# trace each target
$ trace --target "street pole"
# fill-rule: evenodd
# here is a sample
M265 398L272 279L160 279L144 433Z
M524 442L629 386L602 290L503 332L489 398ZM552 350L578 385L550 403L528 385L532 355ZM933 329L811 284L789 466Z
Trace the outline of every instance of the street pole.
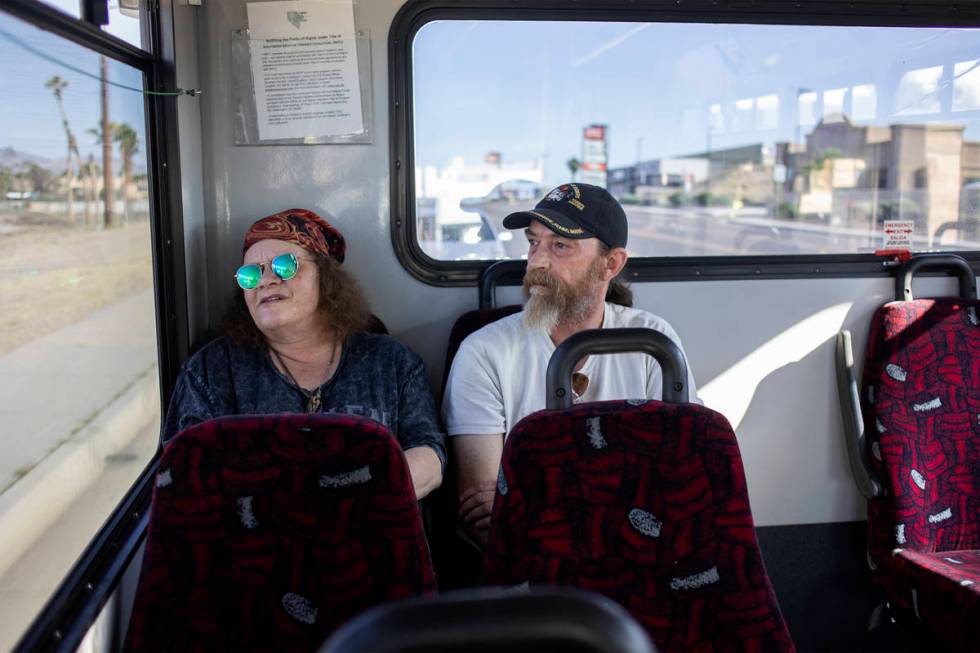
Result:
M641 177L642 147L643 137L639 136L636 140L636 167L635 171L636 173L634 178L636 182L633 189L633 194L636 195L641 181Z
M108 77L108 61L106 55L101 55L100 59L101 87L101 123L102 145L104 213L103 226L107 228L113 225L113 209L112 205L113 199L112 133L109 116Z

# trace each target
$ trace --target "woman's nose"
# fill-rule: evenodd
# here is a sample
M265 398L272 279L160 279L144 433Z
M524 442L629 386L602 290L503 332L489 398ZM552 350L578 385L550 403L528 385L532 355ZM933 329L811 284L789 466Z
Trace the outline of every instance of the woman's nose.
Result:
M259 287L264 287L278 283L282 280L273 272L270 264L266 264L261 267L262 272Z

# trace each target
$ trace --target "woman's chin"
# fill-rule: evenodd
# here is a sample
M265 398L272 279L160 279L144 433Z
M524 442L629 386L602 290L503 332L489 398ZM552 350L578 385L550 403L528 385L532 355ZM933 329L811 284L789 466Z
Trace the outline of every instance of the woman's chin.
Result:
M260 309L257 315L253 316L256 326L264 333L271 331L275 331L284 327L288 327L289 320L287 316L281 315L276 311Z

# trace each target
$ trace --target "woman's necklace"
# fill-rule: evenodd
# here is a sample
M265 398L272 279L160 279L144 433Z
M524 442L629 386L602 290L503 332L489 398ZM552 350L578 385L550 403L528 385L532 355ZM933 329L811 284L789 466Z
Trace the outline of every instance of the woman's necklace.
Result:
M318 413L321 405L320 387L313 390L306 390L299 384L289 369L279 352L274 348L270 346L270 349L292 383L307 399L306 409L305 413ZM332 366L334 361L336 350L336 343L334 343L331 349L331 354L327 367L328 371Z

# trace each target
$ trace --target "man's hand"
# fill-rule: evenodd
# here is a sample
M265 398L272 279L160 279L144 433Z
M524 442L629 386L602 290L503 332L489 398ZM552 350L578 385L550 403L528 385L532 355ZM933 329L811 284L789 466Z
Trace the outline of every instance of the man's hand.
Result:
M451 438L456 457L459 493L459 515L466 530L482 544L486 542L496 489L496 484L503 445L503 433L491 435L459 435Z
M484 541L490 522L496 490L496 482L481 481L462 492L460 496L459 515L466 526L470 527L473 531L478 533L482 531Z

